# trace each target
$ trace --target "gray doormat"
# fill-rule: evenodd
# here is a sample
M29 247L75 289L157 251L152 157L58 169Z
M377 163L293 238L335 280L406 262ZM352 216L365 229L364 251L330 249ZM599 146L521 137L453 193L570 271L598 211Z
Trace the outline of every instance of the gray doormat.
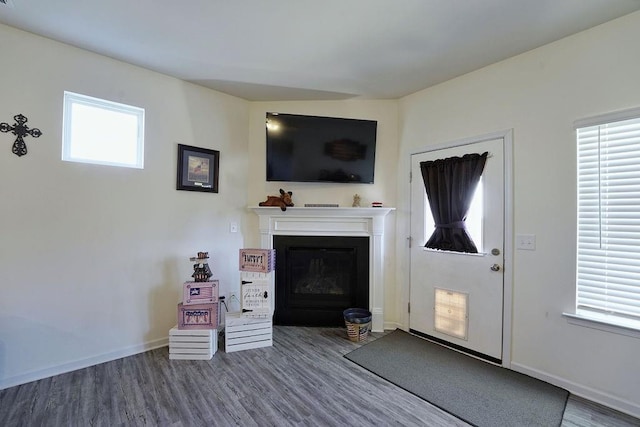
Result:
M398 329L345 355L346 358L377 375L463 420L477 426L560 426L569 394L566 390L534 378L482 361L412 335Z

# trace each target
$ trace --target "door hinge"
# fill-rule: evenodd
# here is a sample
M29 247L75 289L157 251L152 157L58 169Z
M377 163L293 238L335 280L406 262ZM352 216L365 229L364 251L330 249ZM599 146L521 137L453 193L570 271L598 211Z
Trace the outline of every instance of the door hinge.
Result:
M410 302L408 302L408 313L410 313Z
M409 236L405 239L407 239L409 248L412 248L412 238L413 237Z
M412 171L410 171L409 176L409 182L412 183Z

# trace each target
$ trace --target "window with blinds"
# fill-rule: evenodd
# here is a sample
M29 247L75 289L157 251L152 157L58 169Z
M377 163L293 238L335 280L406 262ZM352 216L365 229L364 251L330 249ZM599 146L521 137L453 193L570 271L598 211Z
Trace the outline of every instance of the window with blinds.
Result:
M595 315L623 325L630 320L635 324L640 318L640 110L609 115L576 123L577 134L578 218L577 269L577 310L578 314Z

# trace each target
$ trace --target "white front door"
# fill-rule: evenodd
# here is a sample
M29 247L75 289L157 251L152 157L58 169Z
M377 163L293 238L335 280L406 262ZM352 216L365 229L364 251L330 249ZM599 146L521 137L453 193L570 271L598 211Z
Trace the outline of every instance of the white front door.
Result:
M411 155L411 197L410 302L409 325L411 330L501 364L503 347L504 261L504 139L502 137ZM484 152L489 152L474 202L465 222L478 251L473 254L427 249L423 246L435 230L420 169L420 162Z

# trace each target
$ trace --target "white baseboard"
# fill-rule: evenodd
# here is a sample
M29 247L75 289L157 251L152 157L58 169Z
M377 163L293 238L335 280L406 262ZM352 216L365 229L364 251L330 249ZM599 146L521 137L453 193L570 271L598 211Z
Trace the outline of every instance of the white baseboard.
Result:
M608 407L635 417L640 418L640 405L595 389L559 377L512 361L510 369L541 380L565 389L573 394L584 398L593 402L601 404Z
M395 322L384 322L384 323L383 327L385 331L388 330L403 329L403 328L402 324Z
M7 378L0 380L0 390L38 380L88 367L141 353L158 348L168 346L169 338L167 337L154 340L115 351L77 360L59 365L52 366L44 369L39 369L23 374Z

